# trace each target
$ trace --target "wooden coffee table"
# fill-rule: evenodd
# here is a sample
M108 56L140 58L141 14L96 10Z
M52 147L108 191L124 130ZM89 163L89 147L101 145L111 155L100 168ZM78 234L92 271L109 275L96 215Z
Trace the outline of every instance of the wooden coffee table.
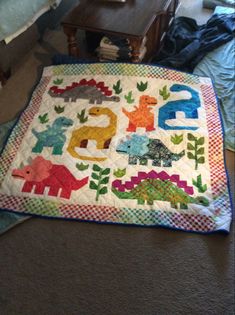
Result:
M75 56L79 56L79 50L77 44L76 35L77 29L88 31L114 35L124 38L128 38L132 47L132 62L139 62L140 49L143 39L147 34L147 51L145 60L150 59L153 55L159 49L165 33L178 5L178 0L128 0L124 3L116 2L110 2L103 0L81 0L81 3L70 12L62 21L63 30L67 37L69 54Z

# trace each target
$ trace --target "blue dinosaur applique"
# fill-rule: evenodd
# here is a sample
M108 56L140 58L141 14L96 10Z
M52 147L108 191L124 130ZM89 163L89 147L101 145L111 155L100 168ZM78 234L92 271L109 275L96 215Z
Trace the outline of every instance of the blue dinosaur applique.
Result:
M53 149L52 154L56 155L60 155L64 152L62 150L67 137L63 134L67 129L69 127L73 125L73 121L72 120L65 117L60 117L56 119L55 120L51 126L47 124L47 129L43 131L40 132L36 131L33 127L32 131L33 135L37 138L37 142L35 146L33 147L32 152L37 153L41 153L44 147L53 147Z
M144 135L131 134L133 135L120 142L116 149L117 152L127 154L129 155L128 162L131 165L136 165L138 160L139 160L140 165L148 165L148 160L152 160L152 166L163 167L172 167L172 161L177 161L185 155L185 151L178 153L173 153L163 144L161 140L157 139L151 139Z
M175 84L171 86L170 91L173 92L187 91L191 94L191 98L190 99L186 99L171 101L169 101L159 109L158 123L160 128L167 130L194 130L198 129L198 127L190 126L171 126L166 123L166 121L172 119L176 119L176 112L184 112L185 114L185 118L192 119L198 119L198 108L201 106L199 97L198 92L197 92L193 89L185 85L177 84Z

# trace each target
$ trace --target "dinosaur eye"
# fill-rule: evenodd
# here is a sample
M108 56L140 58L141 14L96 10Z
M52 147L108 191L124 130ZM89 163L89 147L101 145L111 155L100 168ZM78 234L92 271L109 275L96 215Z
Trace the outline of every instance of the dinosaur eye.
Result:
M29 172L31 171L26 171L27 174L31 173Z

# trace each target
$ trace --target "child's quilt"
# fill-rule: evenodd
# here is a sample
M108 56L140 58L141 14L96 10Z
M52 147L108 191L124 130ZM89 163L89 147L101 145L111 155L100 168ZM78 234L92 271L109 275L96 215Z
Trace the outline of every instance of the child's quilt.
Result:
M0 157L0 209L23 213L49 217L108 223L127 224L142 226L158 226L195 232L208 233L216 231L229 231L231 220L231 207L224 161L222 128L214 91L210 79L149 65L101 63L84 64L52 66L45 68L40 82L36 88L29 104L22 114L11 134Z

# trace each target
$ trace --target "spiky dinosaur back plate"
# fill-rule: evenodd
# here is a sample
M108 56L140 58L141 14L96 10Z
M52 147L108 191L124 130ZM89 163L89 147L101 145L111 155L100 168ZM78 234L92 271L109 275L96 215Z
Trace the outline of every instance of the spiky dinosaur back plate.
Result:
M0 208L4 210L49 217L110 223L149 226L161 226L188 231L207 233L218 231L229 231L231 219L231 207L223 155L223 135L214 91L210 79L148 65L120 64L84 64L54 66L45 68L41 79L29 103L11 133L0 157Z

